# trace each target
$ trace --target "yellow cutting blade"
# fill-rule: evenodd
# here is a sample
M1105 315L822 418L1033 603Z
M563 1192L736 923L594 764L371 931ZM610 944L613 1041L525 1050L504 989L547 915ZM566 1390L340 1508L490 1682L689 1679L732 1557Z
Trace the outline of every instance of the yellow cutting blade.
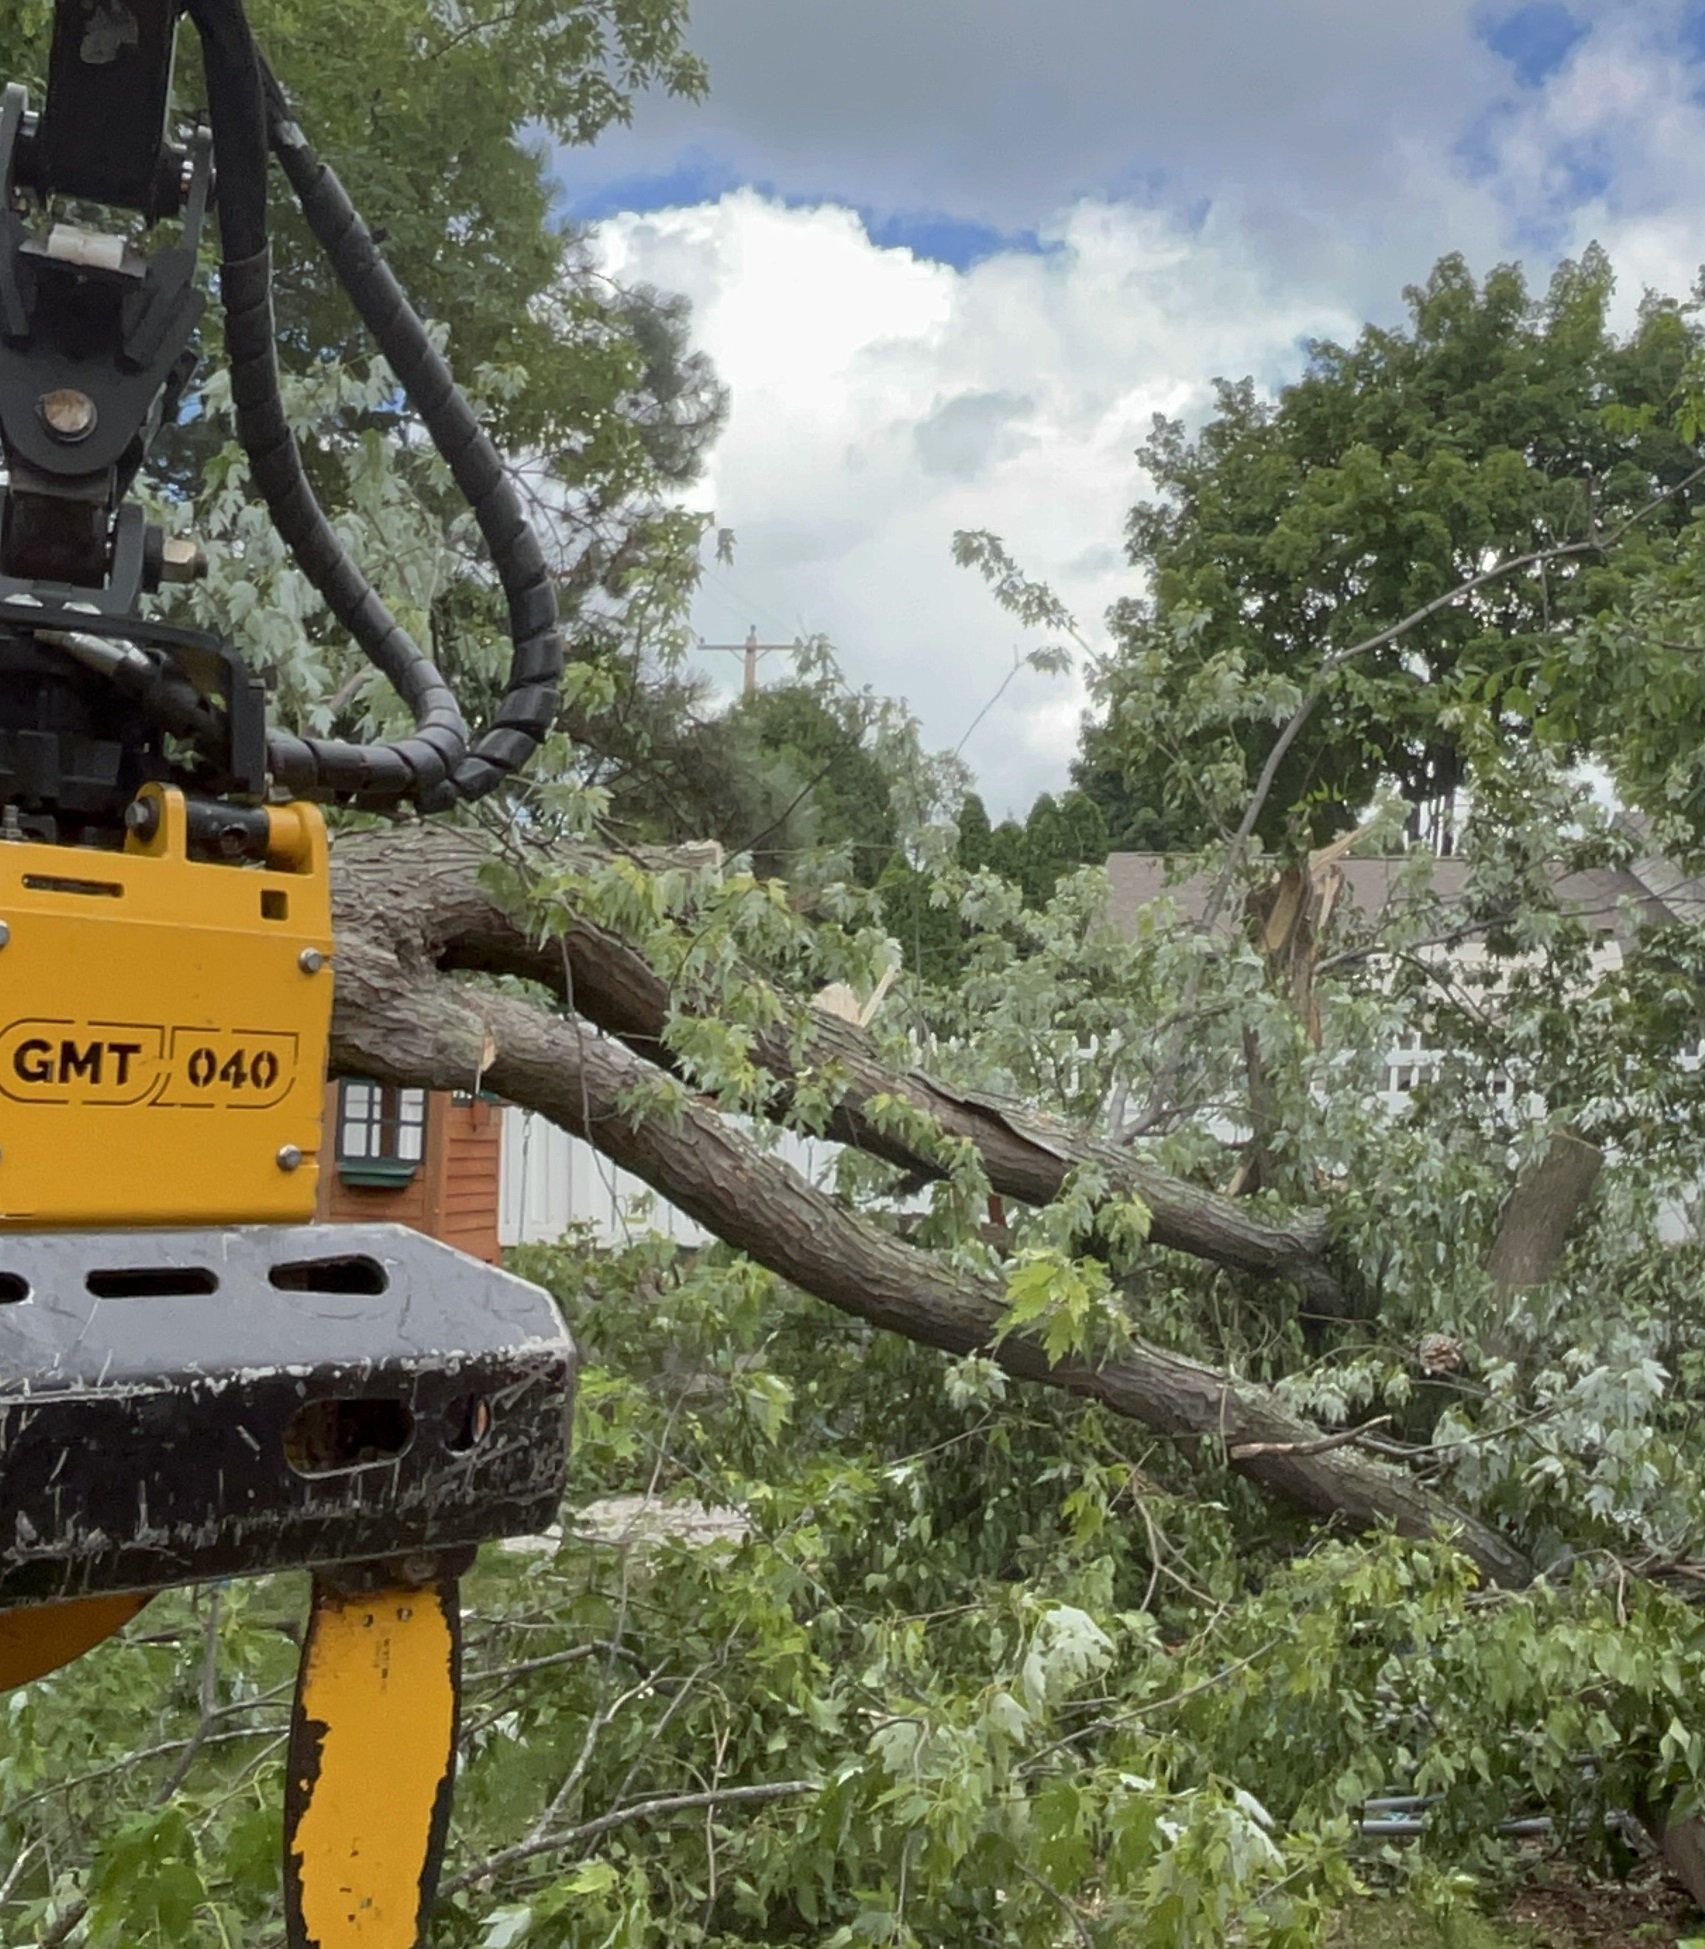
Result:
M70 1662L121 1628L149 1601L152 1591L69 1600L0 1613L0 1690L25 1684Z
M419 1949L434 1896L450 1809L455 1760L460 1676L459 1584L451 1577L421 1588L395 1587L351 1594L316 1575L289 1745L285 1814L286 1933L290 1949Z

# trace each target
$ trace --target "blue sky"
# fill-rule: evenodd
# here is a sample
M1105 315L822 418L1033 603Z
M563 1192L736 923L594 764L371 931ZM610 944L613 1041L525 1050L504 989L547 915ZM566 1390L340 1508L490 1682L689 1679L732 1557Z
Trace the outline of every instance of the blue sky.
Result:
M1487 46L1509 63L1519 86L1536 88L1561 68L1589 31L1586 21L1557 0L1538 0L1509 12L1489 11L1477 25Z
M755 189L783 205L809 207L834 198L782 191L773 182L746 180L730 162L720 161L701 148L689 147L666 169L583 181L562 197L562 214L578 224L591 224L621 213L648 213L713 202L739 187ZM986 222L939 209L886 210L857 205L857 211L873 243L884 248L901 248L962 271L1001 252L1039 252L1047 248L1036 229L1004 230Z
M856 679L909 696L939 743L954 744L1024 644L947 554L955 526L990 526L1072 603L1093 644L1107 603L1133 588L1118 551L1123 514L1145 485L1133 454L1154 413L1200 414L1219 374L1277 386L1299 369L1305 340L1401 315L1401 292L1448 249L1480 268L1519 256L1535 280L1594 237L1610 248L1630 314L1643 288L1689 289L1705 251L1705 7L1669 0L1476 4L1474 0L1166 0L703 0L692 35L712 68L708 103L645 102L632 128L558 160L565 212L596 225L613 272L688 292L704 343L734 387L734 417L697 497L740 537L735 569L707 574L700 627L708 638L824 630ZM1079 686L1024 678L966 747L998 805L1062 783L1082 699Z

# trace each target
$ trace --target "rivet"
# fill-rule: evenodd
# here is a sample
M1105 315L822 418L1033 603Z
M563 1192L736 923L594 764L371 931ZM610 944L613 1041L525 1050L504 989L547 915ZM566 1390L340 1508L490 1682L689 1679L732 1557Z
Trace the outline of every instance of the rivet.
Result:
M44 393L37 401L38 413L50 435L63 443L73 444L85 438L94 430L98 416L95 402L89 395L75 388L61 388Z
M303 1162L303 1154L299 1146L293 1145L286 1145L277 1150L276 1161L279 1169L286 1172L295 1171Z
M0 919L0 948L4 948L9 942L11 936L9 924Z
M306 947L299 953L298 964L303 972L310 975L316 974L322 970L326 962L326 956L319 950L312 947Z

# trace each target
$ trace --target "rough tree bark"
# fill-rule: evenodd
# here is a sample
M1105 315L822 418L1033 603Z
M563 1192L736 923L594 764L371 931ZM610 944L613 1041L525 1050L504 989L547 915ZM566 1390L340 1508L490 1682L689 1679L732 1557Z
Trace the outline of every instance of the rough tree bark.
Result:
M803 1065L815 1069L835 1066L847 1085L825 1133L928 1180L943 1174L932 1159L872 1121L868 1105L879 1096L896 1097L931 1116L946 1136L975 1143L994 1192L1020 1203L1040 1206L1056 1198L1071 1171L1088 1164L1103 1171L1110 1186L1139 1195L1152 1214L1151 1241L1244 1273L1290 1281L1319 1312L1337 1315L1346 1307L1342 1284L1328 1261L1325 1216L1308 1210L1279 1221L1135 1158L1125 1146L1097 1141L1021 1106L967 1094L918 1070L896 1071L881 1060L867 1031L824 1013L814 1022ZM358 918L369 901L393 902L397 885L420 888L430 902L440 968L524 974L550 988L583 1018L654 1064L670 1066L662 1038L671 1008L667 984L632 947L572 916L561 937L542 943L525 932L481 886L478 867L490 856L489 843L463 830L419 827L340 841L335 864L339 911ZM782 1086L770 1107L777 1119L785 1116L802 1058L789 1033L775 1030L758 1038L753 1059Z
M1076 1358L1051 1365L1037 1344L1016 1334L996 1343L1005 1300L996 1284L959 1271L840 1206L710 1107L685 1096L675 1117L636 1117L623 1105L660 1071L628 1043L656 1050L656 977L634 956L610 956L608 938L583 928L541 950L504 916L477 881L484 848L466 836L405 833L340 844L333 875L338 945L333 1066L397 1084L466 1089L479 1083L588 1140L715 1234L812 1296L877 1326L954 1353L984 1352L1014 1376L1087 1396L1169 1438L1209 1442L1263 1488L1300 1507L1362 1528L1384 1523L1412 1536L1447 1529L1492 1582L1524 1583L1532 1569L1503 1535L1462 1514L1404 1473L1345 1447L1320 1452L1318 1429L1283 1410L1266 1389L1136 1340L1094 1363ZM861 1100L898 1082L919 1102L959 1107L957 1128L977 1141L997 1187L1039 1202L1092 1147L1038 1140L1030 1125L967 1103L922 1077L893 1078L847 1024L826 1021L824 1035L859 1061ZM1168 1210L1168 1243L1218 1261L1278 1274L1303 1256L1302 1234L1269 1224L1253 1236L1217 1208L1228 1204L1118 1157L1129 1181L1150 1204ZM468 967L525 974L565 988L567 963L578 1013L558 1014L452 978ZM831 1134L904 1162L854 1106ZM602 1022L593 1020L582 969L598 974Z
M1501 1293L1541 1284L1557 1269L1573 1225L1601 1173L1605 1156L1599 1148L1567 1132L1555 1133L1544 1158L1516 1184L1503 1210L1486 1267L1494 1288Z

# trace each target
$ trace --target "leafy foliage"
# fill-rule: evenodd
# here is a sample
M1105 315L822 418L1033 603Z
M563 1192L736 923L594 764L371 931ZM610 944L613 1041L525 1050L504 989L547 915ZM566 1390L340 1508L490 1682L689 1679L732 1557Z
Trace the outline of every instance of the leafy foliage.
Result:
M799 671L790 683L765 686L723 710L701 688L682 685L659 697L656 715L605 773L613 823L636 837L665 841L717 840L729 854L750 858L756 872L808 885L827 879L868 886L878 879L900 843L894 769L916 759L914 726L889 704L848 688L826 644L801 645Z
M1273 843L1290 824L1318 839L1349 825L1382 784L1393 785L1436 844L1449 828L1473 758L1539 731L1565 750L1614 735L1623 673L1549 660L1556 630L1618 609L1645 568L1662 560L1696 504L1689 376L1698 336L1687 307L1651 296L1625 340L1608 330L1612 270L1597 248L1558 269L1543 300L1531 297L1518 267L1502 266L1477 283L1459 257L1443 258L1424 285L1409 290L1407 329L1367 328L1353 346L1313 345L1307 374L1268 403L1249 382L1221 383L1215 416L1196 433L1161 420L1140 455L1159 493L1130 514L1128 549L1148 588L1116 605L1109 619L1118 647L1096 679L1102 718L1087 732L1079 776L1116 828L1178 842L1236 819L1282 724L1322 668L1491 567L1552 549L1574 552L1501 575L1470 599L1448 601L1392 641L1358 652L1283 762L1261 831ZM1593 545L1667 491L1672 498L1608 559Z
M1119 610L1076 794L993 830L954 760L928 757L903 712L847 692L817 644L793 684L713 718L676 672L703 521L676 500L721 407L670 300L609 292L552 227L529 127L578 138L621 114L638 86L697 87L671 0L605 0L469 22L382 7L352 29L313 6L270 11L272 40L363 201L399 213L396 247L511 437L533 449L574 625L568 726L527 805L528 830L726 840L730 864L652 871L627 850L549 877L493 870L542 935L584 918L637 947L669 984L668 1057L624 1111L667 1118L692 1094L820 1132L847 1079L804 1064L785 1096L754 1055L765 1030L807 1050L811 993L906 967L878 1051L1218 1188L1259 1139L1258 1213L1318 1207L1349 1307L1324 1320L1297 1293L1153 1246L1145 1208L1086 1167L1041 1209L994 1208L981 1156L895 1094L868 1106L942 1173L925 1191L871 1156L840 1159L837 1195L938 1265L999 1281L1008 1305L995 1345L959 1362L836 1320L731 1251L565 1246L526 1257L592 1346L562 1537L486 1553L470 1586L471 1712L440 1938L448 1945L1101 1945L1316 1944L1355 1881L1499 1873L1495 1820L1540 1808L1604 1841L1613 1813L1689 1811L1705 1796L1704 1637L1683 1588L1701 1553L1699 1243L1677 1220L1705 1177L1697 1033L1705 958L1692 921L1617 934L1560 892L1559 869L1613 866L1633 845L1551 761L1600 754L1685 826L1695 815L1694 581L1695 329L1683 307L1652 302L1627 340L1608 332L1603 259L1564 268L1539 304L1509 269L1477 284L1451 259L1413 297L1410 329L1316 350L1310 374L1272 406L1233 386L1198 435L1163 426L1144 453L1161 495L1132 516L1132 554L1151 586ZM288 1581L159 1599L127 1638L5 1700L0 1756L0 1915L9 1939L132 1945L266 1941L277 1930L277 1776L301 1591ZM1221 1443L1169 1441L1003 1372L987 1354L1022 1335L1055 1361L1113 1352L1140 1337L1250 1384L1441 1486L1523 1546L1544 1575L1531 1592L1486 1594L1448 1538L1356 1541L1272 1510ZM466 691L491 686L501 659L490 594L437 469L295 263L284 312L296 356L287 402L338 519ZM216 381L161 505L214 544L195 612L241 629L290 723L357 735L392 720L252 511ZM1374 811L1386 834L1441 806L1468 864L1448 902L1420 848L1395 872L1408 896L1282 958L1269 871L1227 840L1261 764L1324 670L1335 678L1275 779L1262 831L1295 842ZM1586 1222L1544 1282L1507 1292L1485 1268L1511 1185L1564 1129L1609 1159ZM1183 883L1124 931L1112 923L1099 853L1141 830L1202 839L1209 925ZM1072 619L986 535L958 551L1029 626L1070 639ZM1399 1858L1358 1840L1363 1799L1394 1784L1434 1798L1423 1847ZM1599 649L1656 649L1650 706L1623 711ZM1580 539L1581 552L1445 601L1494 561ZM1599 544L1659 489L1667 511L1608 551ZM1390 1090L1391 1051L1427 1049L1426 1079ZM19 11L7 57L40 45L41 7ZM1435 599L1440 607L1399 642L1356 647Z
M1617 1587L1582 1567L1532 1595L1486 1602L1444 1544L1252 1548L1235 1481L1193 1478L1184 1459L1097 1411L1003 1388L997 1371L838 1326L740 1260L647 1242L615 1256L578 1247L526 1257L598 1346L579 1404L576 1482L559 1543L487 1551L472 1581L464 1771L437 1939L447 1945L642 1943L997 1944L1049 1949L1061 1936L1107 1945L1313 1944L1353 1879L1495 1863L1489 1823L1539 1803L1588 1820L1705 1782L1705 1748L1692 1716L1705 1670L1705 1638L1690 1607L1652 1586ZM282 1580L158 1600L130 1637L11 1697L0 1751L1 1921L8 1940L32 1940L77 1898L89 1903L80 1941L148 1945L264 1941L276 1927L279 1748L303 1592ZM1424 1854L1385 1862L1348 1827L1363 1799L1396 1779L1439 1797Z

